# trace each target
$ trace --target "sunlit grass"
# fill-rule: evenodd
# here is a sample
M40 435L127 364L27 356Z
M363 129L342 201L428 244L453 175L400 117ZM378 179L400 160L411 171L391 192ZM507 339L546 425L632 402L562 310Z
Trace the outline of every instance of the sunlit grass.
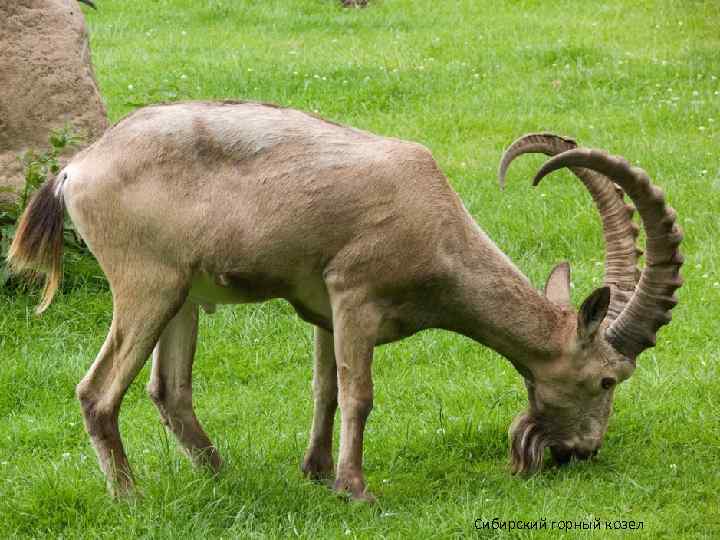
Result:
M600 282L603 256L598 216L583 188L566 173L558 173L533 190L528 182L542 158L527 157L513 165L505 192L498 191L494 176L502 148L521 133L548 129L621 154L644 167L666 192L686 232L684 278L672 324L661 331L658 346L641 356L636 374L618 390L610 431L599 459L523 480L508 474L506 429L525 401L521 378L497 355L461 337L441 332L428 332L377 350L375 365L376 399L366 438L366 473L379 503L373 507L350 505L301 478L299 464L310 426L311 332L284 302L228 308L203 319L193 387L198 414L228 463L217 480L193 470L165 432L144 390L147 368L127 394L120 425L143 496L130 502L111 503L83 426L73 389L101 345L110 320L111 294L91 262L71 262L64 290L43 318L32 316L36 294L0 295L0 537L219 537L447 537L472 535L474 519L642 519L645 535L655 538L712 538L720 534L720 372L717 345L720 292L720 161L720 5L713 0L678 2L662 0L450 2L373 0L367 10L341 10L335 0L207 0L99 1L99 11L87 11L97 75L113 121L148 103L190 99L254 99L315 111L334 120L427 145L479 223L539 287L555 262L568 258L573 264L574 301L579 302ZM578 538L592 533L552 532L553 537Z

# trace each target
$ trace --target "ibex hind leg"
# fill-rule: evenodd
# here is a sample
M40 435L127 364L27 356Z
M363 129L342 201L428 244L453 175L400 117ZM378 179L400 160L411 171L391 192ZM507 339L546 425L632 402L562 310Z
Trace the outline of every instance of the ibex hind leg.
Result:
M218 471L221 466L221 459L217 450L205 433L194 412L192 400L192 366L196 347L198 323L198 305L188 300L165 328L154 350L151 376L147 389L150 396L156 405L164 422L172 432L196 465L208 466L212 471Z
M98 457L101 468L105 474L110 492L114 495L123 495L133 490L133 479L131 469L124 450L118 426L118 418L121 403L126 391L151 353L163 330L184 303L186 291L179 279L173 280L165 276L162 283L143 284L137 280L131 283L113 281L112 277L108 276L112 285L114 306L112 323L103 347L89 370L77 387L77 396L80 401L86 427ZM135 278L142 273L126 271L123 275Z
M314 480L322 480L332 478L334 471L332 452L333 428L338 401L337 371L335 358L333 334L319 327L315 327L315 356L313 381L314 407L312 426L309 444L302 465L302 469L306 476Z

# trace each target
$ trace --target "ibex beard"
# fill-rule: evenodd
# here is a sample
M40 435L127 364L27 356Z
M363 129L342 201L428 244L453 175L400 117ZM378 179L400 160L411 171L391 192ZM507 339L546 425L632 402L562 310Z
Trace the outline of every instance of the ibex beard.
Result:
M585 448L580 447L572 442L574 438L558 428L556 432L552 428L553 422L541 418L528 411L523 411L513 421L509 430L511 472L515 474L532 474L542 469L544 463L546 450L549 449L554 462L559 465L565 465L573 459L584 460L597 455L602 440L602 436L590 439L598 442Z
M540 469L544 458L544 454L548 444L546 433L541 429L538 422L527 412L522 412L515 419L511 425L509 432L510 438L510 447L511 467L512 473L527 473L536 471Z

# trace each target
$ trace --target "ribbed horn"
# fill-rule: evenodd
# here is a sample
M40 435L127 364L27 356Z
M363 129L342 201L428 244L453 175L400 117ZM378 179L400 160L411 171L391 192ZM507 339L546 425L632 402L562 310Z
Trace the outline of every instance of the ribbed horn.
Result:
M601 218L606 252L604 285L611 287L612 295L607 317L609 321L616 319L632 296L638 279L637 259L642 253L635 244L639 229L632 219L635 208L624 203L622 190L607 177L590 169L578 167L571 167L572 171L588 189L598 209ZM525 153L542 153L551 157L578 147L574 139L549 133L533 133L522 136L511 144L502 156L498 172L499 185L504 188L507 171L513 160Z
M530 153L542 153L549 156L553 156L573 148L578 147L576 141L570 138L560 136L550 133L544 132L542 133L534 133L523 135L512 143L504 152L500 162L498 173L498 179L501 189L504 189L507 171L513 160L523 154Z
M640 168L631 166L624 158L609 155L604 151L579 148L567 151L552 158L544 164L535 176L534 185L551 172L564 167L582 167L593 170L615 180L631 198L639 211L646 233L646 264L633 296L625 308L606 330L606 337L613 347L625 356L634 359L644 350L655 345L657 330L671 320L670 310L678 303L674 293L683 284L679 271L684 259L679 250L683 235L676 221L676 212L666 204L662 190L652 184L646 172Z
M78 0L78 1L87 5L94 9L97 9L94 3L90 0Z

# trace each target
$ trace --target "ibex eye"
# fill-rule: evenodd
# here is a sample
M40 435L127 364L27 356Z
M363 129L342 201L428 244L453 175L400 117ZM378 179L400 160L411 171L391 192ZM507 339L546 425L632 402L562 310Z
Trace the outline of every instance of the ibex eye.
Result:
M607 377L602 379L601 384L602 388L607 390L611 388L616 384L616 380L615 379L610 377Z

